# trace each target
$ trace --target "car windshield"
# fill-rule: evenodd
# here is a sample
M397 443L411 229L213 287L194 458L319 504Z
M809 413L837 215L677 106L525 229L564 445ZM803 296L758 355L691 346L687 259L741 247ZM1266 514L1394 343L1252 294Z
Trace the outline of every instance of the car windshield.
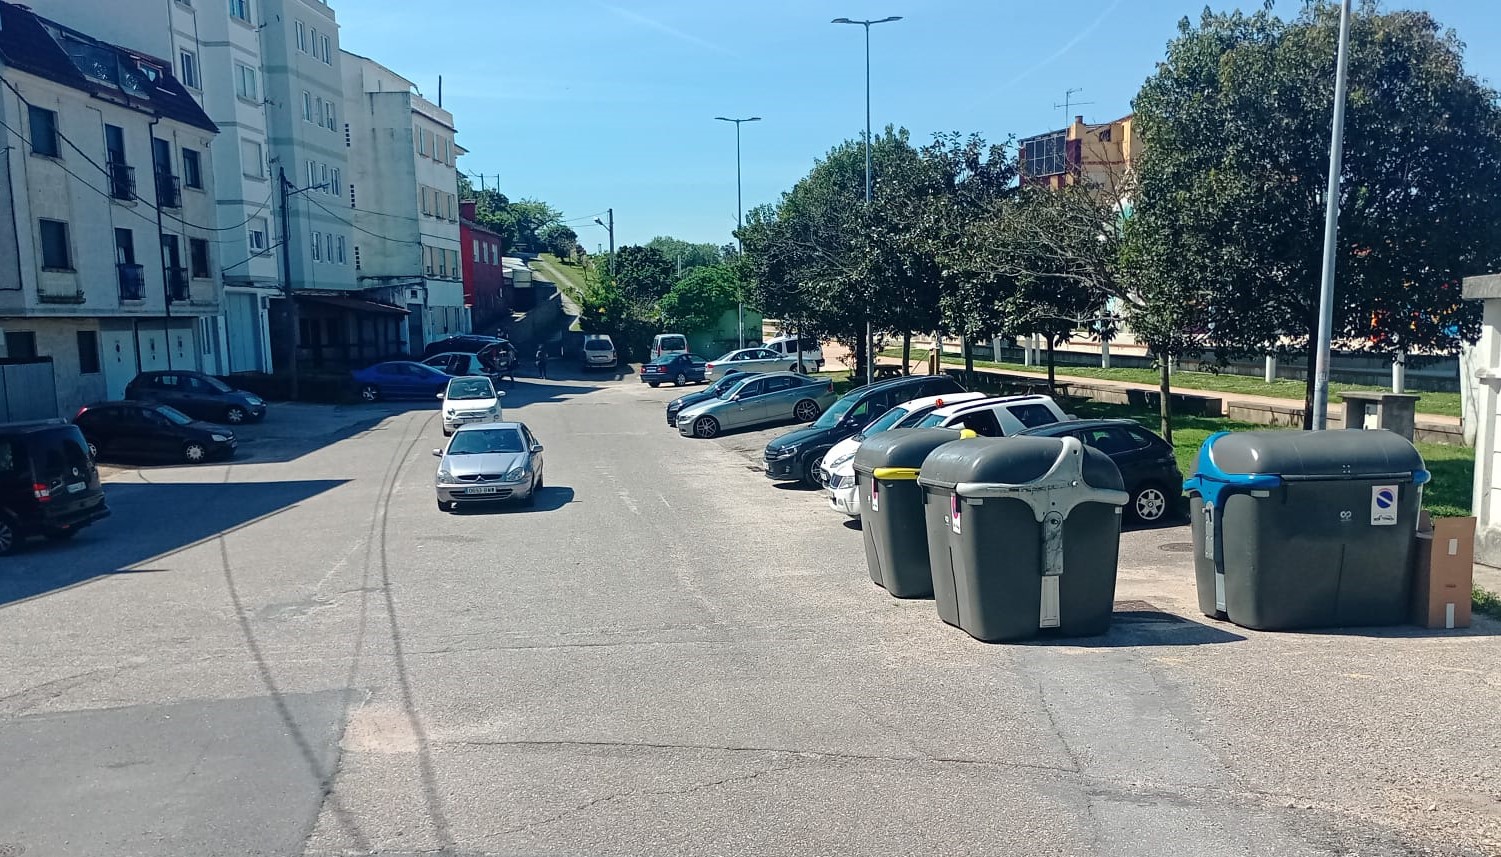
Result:
M870 436L885 431L894 427L909 413L905 408L898 406L888 411L860 432L862 436Z
M847 395L837 401L812 424L811 428L830 428L838 424L843 418L848 413L860 402L859 395Z
M500 453L519 453L525 450L520 432L515 429L473 429L459 432L455 434L447 450L447 455L487 454Z
M492 385L487 379L466 378L450 382L447 392L447 398L457 400L490 399L496 396Z
M193 420L179 411L169 406L158 406L155 410L176 425L183 426L190 424Z

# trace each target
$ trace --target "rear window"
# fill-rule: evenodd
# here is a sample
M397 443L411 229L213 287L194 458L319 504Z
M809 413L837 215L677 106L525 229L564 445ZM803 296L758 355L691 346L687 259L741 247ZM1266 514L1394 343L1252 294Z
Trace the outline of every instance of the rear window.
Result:
M671 351L682 351L686 350L686 341L683 337L677 336L667 336L659 338L658 345L660 350Z
M34 477L40 482L70 476L75 468L80 473L87 473L89 466L87 449L76 429L33 433L30 439L31 459Z
M613 346L609 340L587 340L584 344L585 350L596 351L606 351L611 350Z

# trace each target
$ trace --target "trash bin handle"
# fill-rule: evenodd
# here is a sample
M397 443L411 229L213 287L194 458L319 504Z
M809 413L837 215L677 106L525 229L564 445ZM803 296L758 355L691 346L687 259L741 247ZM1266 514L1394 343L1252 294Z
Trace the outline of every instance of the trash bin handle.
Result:
M1049 498L1046 504L1031 503L1036 518L1040 523L1050 511L1056 511L1066 517L1075 506L1088 502L1096 502L1123 507L1129 500L1129 494L1123 490L1102 488L1086 484L1083 479L1083 463L1084 445L1078 438L1064 437L1062 451L1048 471L1036 480L1023 484L999 483L961 483L955 486L955 494L968 498L1003 497L1027 494L1045 494Z
M872 474L875 479L891 481L916 481L919 475L919 468L887 467L873 468Z

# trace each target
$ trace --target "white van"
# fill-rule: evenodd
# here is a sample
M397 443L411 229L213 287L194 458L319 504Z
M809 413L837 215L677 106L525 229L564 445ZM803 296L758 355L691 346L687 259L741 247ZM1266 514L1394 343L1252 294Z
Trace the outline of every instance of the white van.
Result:
M688 344L685 336L681 334L660 334L654 337L651 347L650 359L655 359L660 357L688 353Z
M797 358L800 349L802 353L802 364L810 371L821 371L825 362L820 344L816 339L809 337L802 338L790 336L781 336L773 339L765 343L763 347L776 353L793 359Z
M583 344L583 369L587 371L594 368L614 368L617 364L617 352L609 335L599 334L597 335L587 335Z

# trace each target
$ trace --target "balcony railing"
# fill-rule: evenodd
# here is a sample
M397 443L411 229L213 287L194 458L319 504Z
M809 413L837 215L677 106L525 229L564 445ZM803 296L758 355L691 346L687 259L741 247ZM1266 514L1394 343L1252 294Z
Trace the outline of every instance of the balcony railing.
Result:
M113 199L128 201L135 199L136 182L134 168L122 163L111 162L108 164L110 195Z
M166 269L166 278L169 303L189 300L189 283L187 277L187 270L182 267L171 267Z
M144 267L138 264L117 263L117 273L120 301L137 301L143 299L144 281Z
M169 208L181 208L181 198L180 179L176 176L166 173L155 173L157 197L157 202L160 207Z

